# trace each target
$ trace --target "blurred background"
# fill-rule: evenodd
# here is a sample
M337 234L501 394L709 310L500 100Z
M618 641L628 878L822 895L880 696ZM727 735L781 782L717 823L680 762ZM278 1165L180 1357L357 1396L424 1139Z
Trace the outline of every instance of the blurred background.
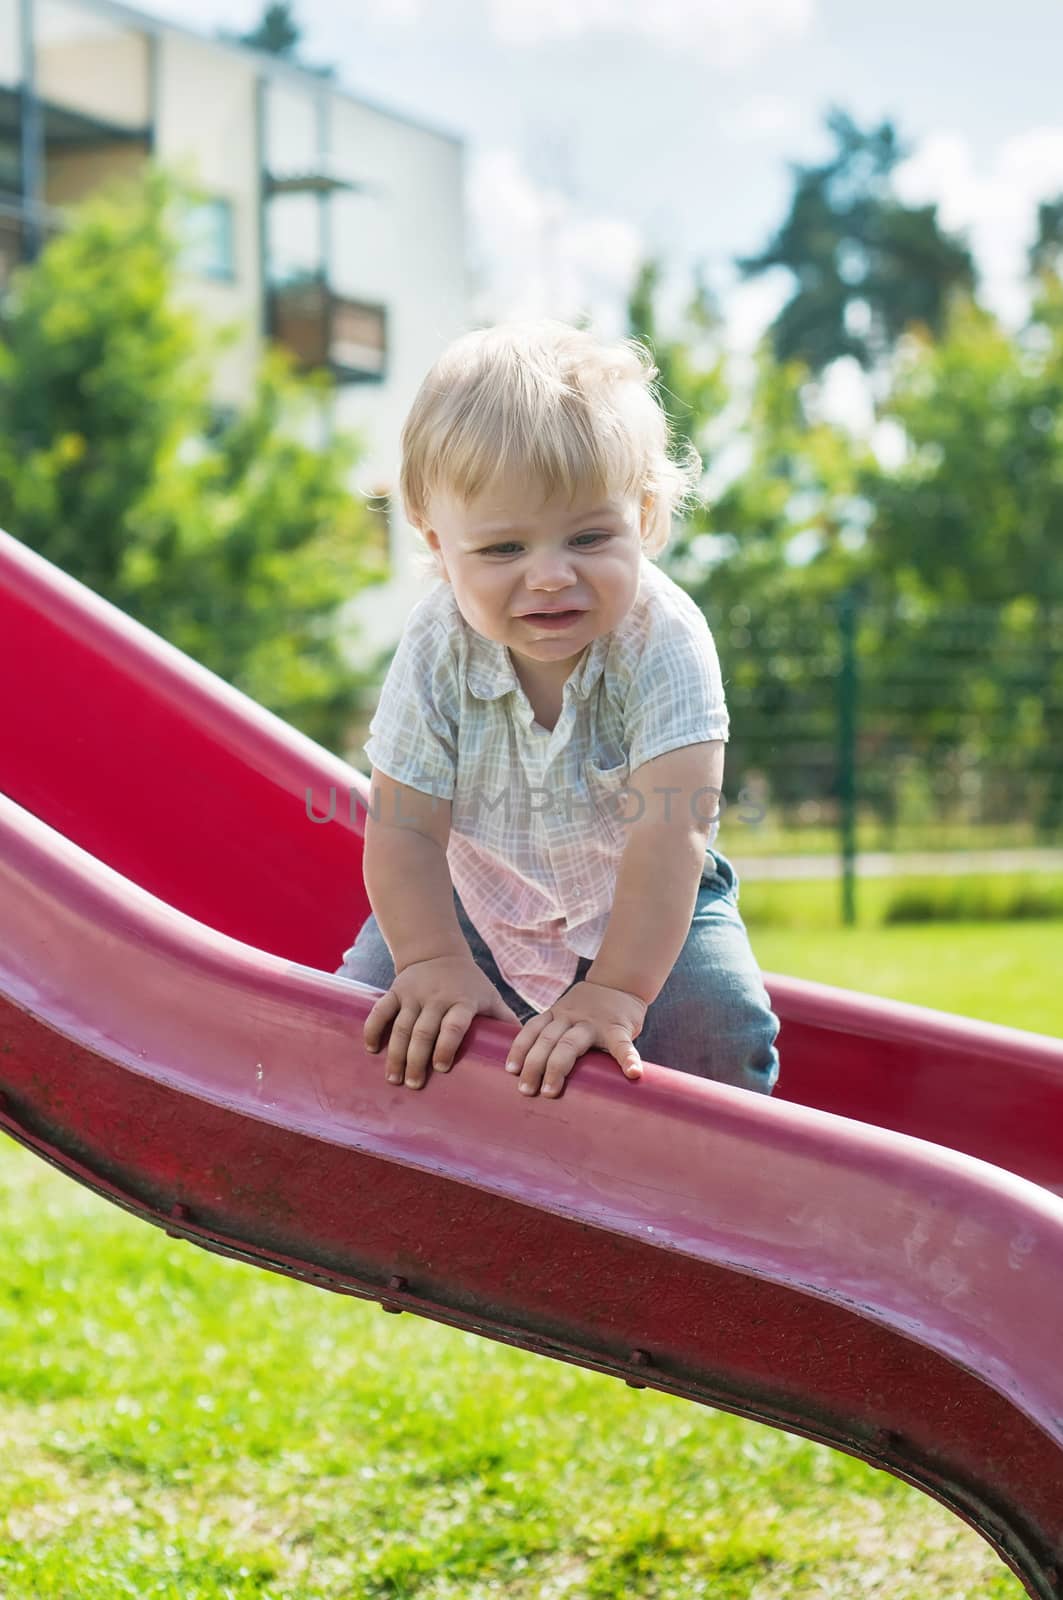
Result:
M720 845L740 869L748 920L770 925L1063 917L1063 139L1057 77L1063 23L1056 0L854 8L835 0L679 0L655 10L627 0L362 0L358 3L177 0L141 12L106 0L0 0L0 525L366 772L361 745L390 653L424 583L396 493L401 419L428 364L459 331L513 314L546 313L649 342L676 435L694 441L705 464L705 505L677 526L661 564L704 608L721 655L732 720Z

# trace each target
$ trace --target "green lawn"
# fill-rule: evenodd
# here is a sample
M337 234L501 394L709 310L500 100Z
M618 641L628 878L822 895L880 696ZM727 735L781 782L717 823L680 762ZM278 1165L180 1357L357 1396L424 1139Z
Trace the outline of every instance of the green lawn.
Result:
M359 1600L378 1597L454 1600L652 1597L721 1600L1019 1600L1023 1590L978 1537L929 1499L860 1463L794 1437L411 1317L401 1317L196 1250L112 1208L14 1145L0 1140L0 1218L6 1263L0 1293L0 1595L5 1600L148 1600ZM1063 1032L1056 968L1060 923L804 929L769 925L750 929L761 966L1047 1031Z
M858 926L849 929L840 923L840 884L829 882L740 882L739 903L759 965L765 972L791 975L1055 1036L1063 1036L1063 987L1058 984L1058 953L1063 947L1063 883L1058 874L1018 874L993 880L932 878L861 881L857 887ZM915 896L952 914L954 920L903 922L883 921ZM998 914L1010 905L1029 903L1035 895L1058 914L1007 921ZM978 903L989 915L982 921L958 920L966 903Z
M796 976L1056 1036L1063 1036L1063 990L1058 981L1059 952L1063 949L1063 919L1007 926L970 924L873 929L864 931L817 931L814 940L796 930L750 928L750 937L758 962L764 971Z

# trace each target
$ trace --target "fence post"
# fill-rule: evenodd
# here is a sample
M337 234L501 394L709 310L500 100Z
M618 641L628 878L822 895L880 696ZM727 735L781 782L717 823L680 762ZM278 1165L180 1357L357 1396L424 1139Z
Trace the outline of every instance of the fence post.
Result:
M856 716L857 682L855 639L856 593L851 586L841 593L838 616L841 660L838 681L838 779L842 897L842 918L844 926L854 926L856 919L855 895L856 841Z

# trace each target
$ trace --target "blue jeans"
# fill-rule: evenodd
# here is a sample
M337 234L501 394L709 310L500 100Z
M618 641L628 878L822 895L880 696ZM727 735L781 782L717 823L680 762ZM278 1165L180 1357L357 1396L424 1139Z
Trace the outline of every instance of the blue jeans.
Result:
M738 908L739 880L732 865L722 853L709 849L687 938L658 996L648 1007L636 1045L643 1060L769 1095L778 1079L779 1058L775 1043L781 1025L773 1011ZM384 991L395 977L391 955L375 918L371 912L335 974ZM475 962L523 1024L538 1013L503 980L488 946L470 921L455 890L454 899L458 921ZM579 957L574 984L584 979L593 959Z

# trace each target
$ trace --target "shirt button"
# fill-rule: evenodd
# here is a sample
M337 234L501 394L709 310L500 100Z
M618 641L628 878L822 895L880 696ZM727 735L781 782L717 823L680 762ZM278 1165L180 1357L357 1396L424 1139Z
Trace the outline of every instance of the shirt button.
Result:
M581 885L577 884L573 886L573 893L577 895L581 894L583 891Z

